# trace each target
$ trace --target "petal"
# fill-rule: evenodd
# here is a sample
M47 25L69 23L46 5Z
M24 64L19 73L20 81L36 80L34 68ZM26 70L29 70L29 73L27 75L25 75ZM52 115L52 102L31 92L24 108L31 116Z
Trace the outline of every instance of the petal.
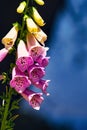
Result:
M35 93L34 91L26 89L21 95L26 99L24 100L27 100L32 107L37 110L41 109L40 108L40 105L44 99L42 96L42 93Z
M4 48L0 50L0 62L5 58L9 51L5 48Z
M29 51L31 48L31 47L36 46L40 46L40 45L36 39L35 38L33 34L29 33L28 33L26 38L27 40L27 46Z
M28 57L21 57L17 59L16 64L20 70L21 71L23 72L27 70L29 66L33 65L34 62L32 57L30 56Z
M18 24L16 24L16 25L11 28L11 29L2 40L2 42L5 46L6 49L7 47L7 49L13 46L15 41L16 41L16 40L18 33Z
M13 78L10 82L10 86L15 89L18 93L22 93L25 89L29 87L31 83L30 80L28 80L27 76L15 76L14 79Z
M28 31L31 33L35 33L39 31L40 30L36 23L35 23L31 17L27 17L26 19L26 23Z
M39 28L39 32L35 33L34 34L35 38L43 45L45 44L43 43L47 40L47 36L43 30Z
M36 82L40 80L40 78L41 78L45 75L45 71L43 67L33 66L28 69L29 77L32 81L32 82Z
M17 54L18 58L23 57L28 57L29 56L29 52L28 52L25 44L23 40L20 40L20 41L17 47Z

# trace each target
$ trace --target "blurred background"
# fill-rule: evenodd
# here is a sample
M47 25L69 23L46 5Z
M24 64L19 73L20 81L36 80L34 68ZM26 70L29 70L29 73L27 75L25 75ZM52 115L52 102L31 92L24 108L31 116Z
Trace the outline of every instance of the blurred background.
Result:
M20 108L19 112L20 116L15 122L16 123L15 128L14 130L20 130L18 129L24 130L25 128L28 130L87 130L87 0L50 0L52 1L45 0L45 6L41 7L37 6L40 13L43 17L46 23L46 24L43 28L43 30L47 33L48 37L48 39L46 42L46 46L50 47L50 49L47 56L51 56L50 62L47 68L46 69L46 74L45 78L51 80L50 85L49 83L48 91L50 94L50 96L46 97L41 107L40 111L33 110L24 99L20 103ZM20 22L20 16L16 13L16 9L19 4L20 0L13 0L15 1L9 0L1 0L0 3L0 39L9 31L12 26L12 22L13 23L19 20ZM6 71L7 70L9 66L9 62L13 60L11 56L9 56L1 63L0 64L0 72ZM0 44L0 48L4 48L2 44Z

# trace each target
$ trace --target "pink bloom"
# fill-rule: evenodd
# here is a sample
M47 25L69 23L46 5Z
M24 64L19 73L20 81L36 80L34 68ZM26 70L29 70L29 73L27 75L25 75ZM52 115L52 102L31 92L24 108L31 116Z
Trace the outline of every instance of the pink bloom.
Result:
M41 55L45 57L49 48L47 47L42 46L40 45L32 34L28 34L27 37L27 46L30 54L33 58L34 60L39 56Z
M30 86L31 83L27 76L26 76L19 70L17 70L19 69L14 67L12 73L12 80L10 82L10 86L15 89L18 93L22 93L26 88Z
M9 51L8 49L4 48L0 50L0 62L5 58Z
M33 65L34 66L32 66L28 69L29 77L30 78L32 82L36 82L40 80L40 78L41 78L45 75L45 71L43 67L41 67Z
M44 99L42 96L42 93L36 93L30 90L28 90L26 89L21 95L23 96L25 100L27 100L32 107L37 110L41 109L40 108L40 105Z
M40 66L45 67L48 65L50 57L45 57L39 56L36 60L36 61Z
M28 67L32 65L34 62L32 57L30 55L29 57L29 52L28 52L25 44L22 39L21 41L20 39L20 41L17 48L17 52L18 58L16 62L16 64L21 71L23 72L28 69Z
M35 86L40 89L42 90L42 92L48 96L49 94L49 92L48 94L46 90L49 84L50 80L46 80L40 79L39 81L35 83Z

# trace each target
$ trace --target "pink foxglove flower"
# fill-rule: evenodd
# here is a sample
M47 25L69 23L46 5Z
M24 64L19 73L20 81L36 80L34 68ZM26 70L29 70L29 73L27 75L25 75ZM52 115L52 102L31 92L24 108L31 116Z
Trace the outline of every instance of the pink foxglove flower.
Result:
M29 87L31 83L27 76L26 76L19 70L17 70L19 69L14 67L12 73L12 80L10 82L10 86L15 89L18 93L22 93L25 89Z
M9 49L7 48L13 47L14 44L17 38L18 32L18 24L17 24L15 25L11 28L11 29L2 40L2 43L5 45L5 49L6 48Z
M32 34L28 34L27 37L27 46L31 56L32 56L35 61L37 58L38 57L41 55L45 57L49 48L47 47L42 46L40 45Z
M42 92L48 96L49 94L49 92L48 94L46 90L49 84L50 80L46 80L40 79L39 81L35 83L35 86L40 89L42 90Z
M32 82L36 82L40 80L40 78L41 78L45 75L45 71L43 67L41 67L33 65L34 66L32 66L28 69L29 77L30 78Z
M40 56L36 59L36 61L40 66L45 67L48 65L50 57L46 57Z
M4 48L0 50L0 62L5 58L9 51L8 49Z
M37 110L41 109L40 108L40 105L44 99L42 96L42 93L36 93L30 90L28 90L26 89L21 95L23 96L25 100L27 100L32 107Z
M18 58L17 59L16 64L21 71L23 72L28 69L28 67L32 65L34 62L32 57L30 55L29 57L29 52L28 52L25 44L23 40L20 40L20 41L17 48L17 54Z

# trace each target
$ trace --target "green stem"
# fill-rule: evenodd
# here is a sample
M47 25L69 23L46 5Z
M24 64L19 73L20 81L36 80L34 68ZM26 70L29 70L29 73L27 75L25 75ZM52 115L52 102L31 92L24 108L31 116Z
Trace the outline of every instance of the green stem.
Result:
M1 130L5 130L6 126L6 122L8 115L9 108L11 100L12 94L12 88L9 88L9 90L6 102L5 109L3 117L1 126Z
M23 31L24 31L25 23L24 17L22 19L22 25L20 33L19 39L22 39ZM24 16L26 15L29 3L29 0L27 0L26 3L27 3L26 6L24 13Z

